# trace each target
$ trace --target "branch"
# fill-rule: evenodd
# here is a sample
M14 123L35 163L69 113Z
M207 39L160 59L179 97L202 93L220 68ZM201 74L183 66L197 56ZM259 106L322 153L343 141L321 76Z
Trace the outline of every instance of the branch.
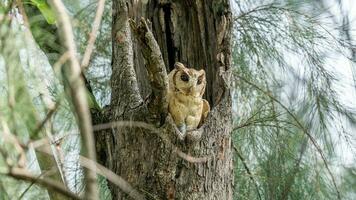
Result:
M82 166L93 171L97 171L98 173L99 174L103 176L115 185L129 196L136 200L143 200L146 198L135 189L124 179L110 170L104 166L83 156L79 156L79 161L81 165ZM37 151L51 155L53 154L51 150L49 145L47 145L41 141L35 141L35 142L30 144L31 148L32 147ZM37 143L37 145L35 144L34 143Z
M132 35L130 29L128 21L128 8L125 0L112 1L115 12L112 13L112 60L112 78L111 82L112 94L111 102L112 108L111 110L115 110L115 117L119 117L123 115L130 108L137 107L142 104L142 99L139 88L134 67L134 56L132 38L131 40Z
M211 156L198 157L194 157L187 154L183 152L170 141L167 134L163 131L150 124L144 122L134 121L119 121L115 122L112 122L103 124L99 124L94 126L94 131L97 131L106 129L110 129L120 127L134 127L143 128L151 131L159 136L162 140L165 143L172 148L175 153L181 158L191 163L203 163L207 162L210 157Z
M21 200L32 187L34 184L35 186L35 182L31 182L29 186L22 192L18 199L19 200ZM45 171L43 172L36 177L36 181L37 180L44 177L45 175L46 174L50 172L51 171Z
M90 59L92 53L94 48L94 44L96 39L98 30L99 30L104 10L105 2L105 0L98 0L98 5L94 21L92 26L92 30L90 34L89 35L88 45L87 46L81 63L81 67L84 68L88 66Z
M98 173L106 178L111 182L117 186L130 197L136 200L145 200L145 197L141 194L135 189L124 179L120 176L116 174L107 168L100 164L96 162L95 163L87 158L80 156L80 162L82 166L89 168L92 164L93 163L96 167L98 171Z
M32 134L32 135L36 135L43 129L47 122L51 119L53 115L57 110L60 105L60 101L57 101L53 108L50 108L44 119L40 122L39 123L36 128Z
M298 119L293 113L293 112L288 109L282 102L277 99L272 95L268 92L265 91L255 84L249 81L243 77L239 75L236 74L237 77L248 84L260 91L278 104L291 116L298 126L310 140L317 151L321 157L324 164L332 180L332 182L335 188L337 193L338 199L341 199L341 197L340 193L336 184L336 181L334 176L330 169L326 159L321 148L318 144L316 140L314 138L302 124Z
M254 184L256 188L257 194L260 200L262 199L261 196L257 182L253 177L253 175L251 171L247 165L247 164L244 158L236 146L233 146L234 149L237 155L242 162L243 165L246 171L250 177L251 180Z
M10 129L4 119L0 117L0 121L2 129L3 132L2 137L3 142L7 143L7 142L13 145L15 150L19 153L19 157L16 164L20 167L24 167L27 161L26 158L26 154L24 150L21 146L20 142L17 137L13 134L11 134Z
M16 3L20 13L23 19L23 24L24 22L25 27L29 28L30 26L30 25L27 14L26 14L23 4L21 0L16 0ZM32 36L31 31L26 31L26 35L28 33L30 33Z
M296 175L299 171L300 166L302 159L303 156L306 151L307 147L308 139L307 137L303 142L301 146L300 155L299 153L299 158L297 159L293 170L287 179L286 183L280 198L282 200L287 200L289 196L288 194L290 193L293 184L294 184L296 177Z
M160 49L152 33L149 29L146 20L142 17L138 25L137 25L135 21L129 20L131 28L136 38L141 46L143 56L147 63L146 66L151 87L152 87L152 92L148 103L148 107L151 113L158 115L160 115L161 119L166 116L168 105L167 95L168 89L168 77L165 65L162 56Z
M71 25L69 16L66 12L66 9L61 0L51 0L50 2L55 11L59 22L58 29L62 32L61 36L65 47L67 49L69 57L69 65L66 65L65 74L68 81L71 98L70 98L74 106L77 115L77 119L80 132L83 140L83 145L85 150L85 154L90 160L96 161L95 143L94 142L93 131L91 123L91 117L86 96L86 91L83 80L81 76L81 68L78 60L76 57L77 50L76 49L74 37ZM96 175L95 171L86 170L85 176L86 180L85 199L98 199L98 191L96 179Z
M16 179L21 180L28 182L35 183L41 186L71 198L72 199L77 200L81 200L81 198L75 194L68 190L62 185L57 182L47 179L40 178L31 174L31 173L24 169L17 168L13 168L6 173L1 174L6 175L12 177Z

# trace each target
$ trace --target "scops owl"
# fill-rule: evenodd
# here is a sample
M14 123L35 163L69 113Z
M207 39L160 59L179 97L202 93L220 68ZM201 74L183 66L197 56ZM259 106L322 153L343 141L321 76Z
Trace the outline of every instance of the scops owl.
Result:
M204 70L197 70L190 68L185 67L182 63L176 61L175 65L175 69L169 73L169 80L168 103L169 101L168 109L179 130L184 136L187 132L196 129L204 120L207 116L210 110L210 107L208 101L202 98L205 91L206 85L206 78Z

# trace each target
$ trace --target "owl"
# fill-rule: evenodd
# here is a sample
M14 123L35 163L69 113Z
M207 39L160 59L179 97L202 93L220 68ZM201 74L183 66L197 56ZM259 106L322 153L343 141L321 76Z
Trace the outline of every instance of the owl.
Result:
M168 110L181 133L185 136L186 132L196 129L197 127L201 125L207 116L210 110L210 106L207 100L203 99L202 97L205 91L206 85L206 78L204 70L197 70L190 68L186 68L181 62L176 62L174 66L176 68L170 72L168 76L169 78L168 103Z

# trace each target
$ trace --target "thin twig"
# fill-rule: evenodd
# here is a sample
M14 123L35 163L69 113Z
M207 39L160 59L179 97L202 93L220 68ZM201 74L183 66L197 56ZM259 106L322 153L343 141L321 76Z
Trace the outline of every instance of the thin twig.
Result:
M20 141L15 135L11 134L10 129L8 126L8 125L3 118L2 119L0 115L0 120L3 131L3 139L5 142L9 142L13 145L15 149L19 154L19 160L17 161L17 165L20 167L24 167L26 163L26 155L24 150L21 145Z
M239 75L236 74L237 77L248 84L252 86L266 95L271 99L280 105L293 119L297 124L299 127L307 136L309 138L313 145L316 149L321 157L324 164L332 180L332 181L337 193L338 199L341 199L340 193L337 186L335 178L333 174L330 169L325 156L324 155L321 148L318 144L316 140L314 138L302 124L298 119L293 113L293 112L288 109L282 102L277 99L272 95L268 92L265 91L255 84L249 81L243 77Z
M105 4L105 0L98 0L98 4L96 13L94 21L92 25L92 30L90 34L89 33L89 38L87 46L82 60L81 66L82 68L86 68L88 66L92 52L93 52L95 42L97 35L98 30L99 30L104 10Z
M79 161L81 165L82 166L92 171L95 171L106 178L111 182L120 188L121 190L134 199L139 200L143 200L145 199L143 195L141 194L135 189L125 180L121 177L102 165L83 156L79 156ZM51 155L53 154L48 145L44 144L43 146L36 146L35 150L44 153Z
M136 200L143 200L146 198L135 189L125 180L121 177L102 165L96 162L95 163L87 158L80 156L80 161L81 165L87 168L89 168L94 165L96 166L96 169L98 173L106 178L111 182L117 186L124 192L129 196ZM93 170L95 169L90 169Z
M30 30L30 25L27 14L26 13L23 5L22 0L16 0L16 3L20 13L22 16L24 24L28 29L29 30ZM31 31L26 31L26 32L30 32L31 34Z
M53 65L53 69L56 74L60 74L60 71L63 65L67 62L70 57L68 50L66 53L65 51Z
M57 101L53 108L50 108L45 118L40 122L35 130L32 134L35 135L40 132L47 122L50 120L53 115L57 110L60 105L60 101Z
M44 171L44 172L38 175L36 179L37 180L32 181L28 187L22 192L18 199L19 200L21 200L25 195L31 188L34 184L35 186L36 181L44 176L46 175L44 174L51 172L49 171Z
M241 161L247 173L248 173L251 180L254 184L256 188L257 194L260 200L262 199L261 196L257 182L253 177L253 175L251 171L247 165L247 164L244 158L235 145L234 147L233 145L234 151L235 149L236 154L239 158Z
M96 155L94 139L90 113L87 99L86 95L86 91L83 80L81 76L81 68L78 60L76 56L77 52L72 28L68 14L66 13L66 9L64 5L61 0L51 0L50 3L56 12L59 24L58 23L58 28L61 32L60 36L61 36L69 55L69 65L67 65L67 69L65 70L66 76L68 80L70 93L72 102L76 111L78 124L81 135L83 139L84 152L87 157L92 160L96 162ZM85 188L85 199L98 199L98 191L96 179L96 175L95 171L87 170L85 172L86 185Z
M298 158L296 161L293 172L287 177L288 181L286 181L286 185L281 195L281 200L286 200L288 199L288 195L295 180L296 176L296 175L299 171L300 167L300 162L301 164L302 158L303 156L306 151L307 148L308 138L305 138L305 139L302 144L301 147L300 153Z
M33 182L41 186L49 189L55 192L57 192L61 194L71 198L75 200L81 200L81 198L72 192L66 189L64 186L57 182L47 179L39 178L31 173L27 170L20 168L12 168L6 173L0 172L2 175L6 175L10 177L12 177L16 179L25 181L29 182Z

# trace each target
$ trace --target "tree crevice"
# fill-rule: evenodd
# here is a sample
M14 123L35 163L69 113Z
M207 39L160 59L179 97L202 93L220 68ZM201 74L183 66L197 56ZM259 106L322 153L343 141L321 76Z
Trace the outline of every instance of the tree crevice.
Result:
M172 33L173 35L172 28L173 30L172 17L172 9L171 4L166 4L162 6L162 7L164 14L164 24L165 26L163 30L165 30L166 42L167 51L168 57L168 65L167 70L172 70L172 66L173 68L175 61L176 63L175 56L176 52L175 48Z
M105 165L129 182L135 188L149 193L148 198L153 196L160 199L221 199L232 200L232 162L231 139L230 133L232 129L231 98L228 86L227 72L229 61L229 16L225 16L227 20L226 33L220 34L214 25L221 21L221 17L212 9L215 4L211 1L198 0L194 2L182 1L148 1L144 3L121 0L113 4L114 13L119 11L127 14L121 18L113 17L114 24L121 23L128 19L128 10L122 10L119 5L129 2L127 6L130 10L132 33L136 40L130 39L133 52L130 56L134 59L131 66L136 70L129 70L137 81L139 87L132 92L126 93L127 87L118 78L113 72L113 98L119 98L121 101L112 101L108 112L117 115L109 117L110 121L119 120L132 121L132 128L115 128L103 134L106 138L99 137L99 143L110 144L104 151L110 151L105 154ZM208 84L205 98L209 100L212 110L205 122L201 127L190 134L183 140L177 135L177 128L167 111L167 103L168 78L167 73L176 61L183 62L196 69L206 69ZM113 67L120 71L128 67L120 62L120 57L127 55L122 51L114 54ZM160 131L158 135L149 130L135 127L135 121L150 123ZM112 199L127 199L127 195L120 192L115 186L111 184ZM127 94L143 96L143 100L134 104ZM151 24L142 19L140 25L132 22L141 18L150 19ZM120 45L115 37L113 49L121 47L116 45ZM217 93L221 98L216 101ZM225 3L229 0L220 0ZM218 59L218 53L222 53Z

